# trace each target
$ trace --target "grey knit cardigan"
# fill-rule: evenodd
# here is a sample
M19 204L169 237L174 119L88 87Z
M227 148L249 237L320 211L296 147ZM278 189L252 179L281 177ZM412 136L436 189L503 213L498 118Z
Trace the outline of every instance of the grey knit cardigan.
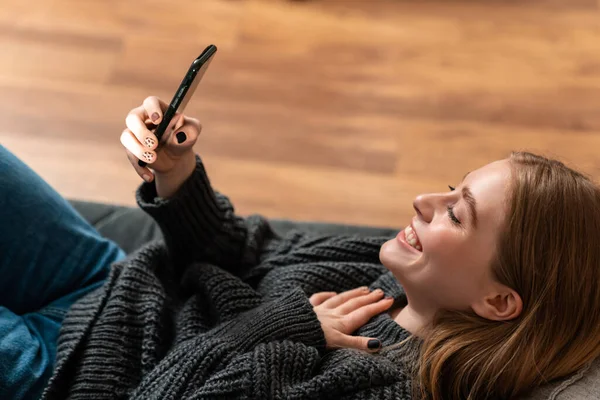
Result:
M380 288L397 302L406 304L406 296L398 282L379 261L379 248L388 237L316 236L296 231L281 237L274 233L267 220L259 216L238 217L227 197L213 191L201 161L198 157L196 170L174 197L167 200L157 197L154 184L143 183L137 192L138 205L157 221L164 235L164 241L152 243L127 259L112 266L109 277L103 286L80 300L71 309L62 327L55 370L44 394L45 399L403 399L410 399L410 378L392 350L376 356L352 349L326 350L323 330L307 297L319 291L344 291L361 286ZM383 312L353 334L379 338L385 347L411 335Z

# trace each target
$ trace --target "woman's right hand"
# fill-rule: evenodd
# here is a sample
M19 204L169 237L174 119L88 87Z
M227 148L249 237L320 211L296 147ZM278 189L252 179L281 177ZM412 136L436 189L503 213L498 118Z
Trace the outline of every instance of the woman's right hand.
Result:
M201 125L197 119L190 118L178 113L173 118L159 144L154 132L163 117L168 105L155 96L145 98L142 105L131 110L126 117L126 129L122 132L120 140L126 150L128 158L134 169L145 181L150 182L156 180L157 193L159 197L167 198L173 195L181 185L194 171L196 163L193 147L201 131ZM138 164L139 160L146 162L147 166L143 167Z
M341 293L331 292L321 292L313 294L309 300L321 324L326 340L326 348L330 349L343 348L354 348L374 352L378 351L382 346L378 339L350 335L373 317L389 309L393 304L393 297L383 298L384 294L380 289L371 292L366 286Z

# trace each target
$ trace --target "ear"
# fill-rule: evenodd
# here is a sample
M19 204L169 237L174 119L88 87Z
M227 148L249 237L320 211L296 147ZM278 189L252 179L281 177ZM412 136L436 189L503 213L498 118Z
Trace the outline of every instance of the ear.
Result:
M472 306L473 311L480 316L489 320L504 321L515 319L521 314L523 306L521 297L517 292L510 288L504 286L499 290L497 290L487 295L475 302Z

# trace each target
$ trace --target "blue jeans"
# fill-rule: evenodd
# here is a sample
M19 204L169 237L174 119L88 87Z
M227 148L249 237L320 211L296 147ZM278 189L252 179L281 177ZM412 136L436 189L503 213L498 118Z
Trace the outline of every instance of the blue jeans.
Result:
M39 398L52 372L60 326L70 306L83 295L103 284L111 264L125 257L124 252L114 243L101 237L66 201L35 173L0 144L0 399L35 399Z

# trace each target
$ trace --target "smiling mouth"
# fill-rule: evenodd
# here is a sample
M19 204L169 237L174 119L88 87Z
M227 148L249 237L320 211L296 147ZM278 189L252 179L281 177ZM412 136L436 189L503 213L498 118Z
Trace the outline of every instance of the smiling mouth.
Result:
M417 235L417 231L416 233L411 224L404 229L404 232L406 236L406 242L416 249L420 251L423 250L423 246L422 246L418 236Z
M405 231L406 230L401 230L398 234L396 238L402 247L405 247L407 250L420 254L423 252L414 247L410 244L408 242L406 238Z
M404 229L405 239L406 241L410 246L419 251L422 252L422 244L421 244L417 235L412 226L413 225L409 225Z

